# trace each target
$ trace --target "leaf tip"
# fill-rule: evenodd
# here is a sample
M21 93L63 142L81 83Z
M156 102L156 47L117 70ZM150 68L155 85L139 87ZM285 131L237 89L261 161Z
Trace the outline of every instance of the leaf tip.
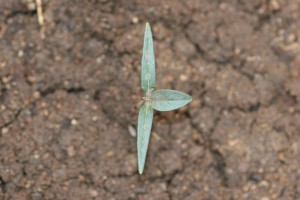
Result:
M143 167L139 167L139 169L138 170L140 175L143 174Z
M150 32L151 34L151 28L149 23L147 21L145 27L146 32Z

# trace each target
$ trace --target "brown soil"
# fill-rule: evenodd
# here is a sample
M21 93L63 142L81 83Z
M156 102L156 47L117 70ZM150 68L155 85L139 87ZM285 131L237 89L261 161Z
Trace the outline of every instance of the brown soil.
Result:
M1 0L0 6L0 199L11 200L63 199L78 200L88 199L111 200L243 200L300 200L300 0L234 0L222 1L200 0L153 0L149 1L137 0L118 1L114 0L43 0L46 39L42 39L34 0ZM148 20L151 24L154 36L157 70L157 88L175 89L193 95L193 102L181 109L171 112L156 112L145 171L141 177L137 172L136 139L128 130L128 126L137 127L137 105L141 98L140 79L140 65L144 26Z

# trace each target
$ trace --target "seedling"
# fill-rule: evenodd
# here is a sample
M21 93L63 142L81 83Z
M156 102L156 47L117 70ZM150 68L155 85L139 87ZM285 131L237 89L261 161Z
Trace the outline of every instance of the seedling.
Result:
M177 109L191 102L192 97L184 93L174 90L163 89L159 90L155 90L155 58L153 45L153 41L151 29L149 23L146 23L145 31L144 36L144 42L142 59L141 78L141 87L144 94L143 101L139 111L138 122L138 127L137 129L138 133L137 140L138 162L138 169L140 174L143 173L147 152L150 136L153 118L153 109L160 111L168 111L172 110Z

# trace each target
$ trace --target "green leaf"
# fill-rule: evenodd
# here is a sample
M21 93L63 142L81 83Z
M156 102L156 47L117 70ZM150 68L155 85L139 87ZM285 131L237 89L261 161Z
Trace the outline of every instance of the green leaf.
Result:
M145 31L144 36L144 42L142 59L141 78L141 86L144 93L146 93L150 90L154 90L155 86L155 58L153 45L153 41L151 29L149 23L146 23Z
M144 173L143 172L146 158L148 146L149 143L151 130L153 118L153 110L150 104L148 103L144 103L141 107L139 112L138 121L138 130L137 128L138 134L137 141L138 161L138 169L140 174Z
M192 98L192 97L184 93L175 90L171 90L164 89L160 90L153 91L150 98L151 100L151 104L153 109L160 111L168 111L176 109L181 107L191 102Z

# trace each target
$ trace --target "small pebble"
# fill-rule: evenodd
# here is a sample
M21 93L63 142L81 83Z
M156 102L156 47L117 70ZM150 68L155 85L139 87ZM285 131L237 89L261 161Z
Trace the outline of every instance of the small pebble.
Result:
M11 76L7 76L9 77L3 77L2 80L3 83L6 84L9 82L10 82L11 78Z
M241 53L241 49L239 48L235 48L234 51L235 54L238 55Z
M295 34L289 34L287 38L287 41L290 42L295 42L296 41L296 37Z
M2 134L4 134L8 133L9 129L5 127L3 128L2 129Z
M271 3L273 10L277 11L278 10L280 9L280 5L279 4L276 0L272 0Z
M31 83L31 84L36 82L36 77L34 76L28 76L27 79L27 81Z
M271 185L266 181L264 180L260 182L259 185L261 187L268 187Z
M48 116L49 115L49 111L48 110L44 110L44 116Z
M39 91L35 91L33 94L33 95L35 99L39 99L41 96L40 92Z
M165 80L168 82L172 82L174 79L172 76L168 75L165 77Z
M94 197L98 196L98 192L96 190L92 189L89 191L89 192L92 197Z
M35 153L33 157L36 159L39 159L40 156L36 153L36 155Z
M4 62L0 62L0 68L4 68L6 65L6 63Z
M137 134L135 128L134 130L133 126L129 125L128 128L128 130L130 134L132 137L136 137Z
M140 187L135 189L135 193L142 194L147 192L147 189L144 187Z
M56 106L57 109L61 109L62 108L62 104L61 103L57 103Z
M188 77L186 75L182 74L181 74L179 78L180 78L180 80L184 82L188 80Z
M1 112L2 111L6 110L6 106L5 105L1 105L0 108Z
M72 125L77 125L78 123L79 122L75 119L72 119L71 122Z
M104 58L103 54L102 56L96 58L96 62L99 64L101 64Z
M19 50L18 53L18 57L23 57L24 53L23 50Z
M295 112L295 108L293 107L289 107L288 110L289 113L294 113Z
M132 23L137 24L139 21L138 17L133 17L132 19Z
M113 151L108 151L106 154L107 157L111 157L115 155Z
M36 9L36 4L32 1L28 0L28 2L27 6L28 10L32 11Z
M92 120L95 121L99 120L98 119L98 117L97 116L93 116Z
M67 149L68 156L72 157L73 156L75 155L75 150L73 146L69 146Z

